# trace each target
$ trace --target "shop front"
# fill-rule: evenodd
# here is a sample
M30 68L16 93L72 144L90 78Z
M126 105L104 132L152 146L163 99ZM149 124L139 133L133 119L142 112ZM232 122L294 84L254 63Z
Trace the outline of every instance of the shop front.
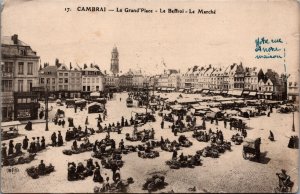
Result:
M14 93L14 120L21 120L19 121L26 120L31 120L38 119L38 114L39 104L37 98L38 100L38 95L31 92L25 92L21 93Z

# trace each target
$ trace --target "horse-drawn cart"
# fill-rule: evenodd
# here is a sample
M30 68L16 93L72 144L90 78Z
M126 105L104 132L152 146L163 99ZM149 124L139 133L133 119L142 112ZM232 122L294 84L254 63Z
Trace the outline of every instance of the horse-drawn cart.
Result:
M254 140L246 138L247 139L244 139L243 151L243 155L244 159L249 159L254 158L259 160L260 158L260 150L261 138L257 138Z

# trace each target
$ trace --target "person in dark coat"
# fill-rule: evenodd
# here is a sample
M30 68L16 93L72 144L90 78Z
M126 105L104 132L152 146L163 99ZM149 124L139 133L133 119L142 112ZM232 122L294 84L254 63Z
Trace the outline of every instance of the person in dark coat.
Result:
M176 149L174 149L172 157L172 159L176 159L178 154Z
M73 145L73 149L76 150L78 149L77 141L75 140L74 139Z
M30 121L29 120L25 127L26 130L31 131L32 129L32 122Z
M57 142L58 146L62 146L63 144L63 138L61 134L61 131L58 131L58 141Z
M88 117L88 115L86 118L85 125L88 125L89 124Z
M29 153L36 153L37 152L36 149L35 136L34 138L33 136L32 141L30 144L29 151L28 149Z
M65 120L63 119L61 123L63 128L64 128L65 124Z
M45 149L46 147L45 140L44 136L42 136L41 143L41 149Z
M119 147L122 151L125 147L124 146L124 142L122 138L119 144Z
M116 144L114 139L112 139L111 142L111 149L115 149L116 148Z
M5 143L2 143L1 156L2 158L6 158L7 156L7 148Z
M164 120L162 120L161 125L161 129L165 128L164 127Z
M294 148L294 140L295 142L294 136L291 136L289 141L288 146L290 148Z
M227 126L227 122L225 118L224 120L224 128L228 127Z
M55 132L53 132L52 136L51 134L52 146L56 146L57 142L56 141L57 137Z
M100 173L100 168L98 167L97 166L94 172L93 181L96 182L103 182L103 178Z
M25 151L28 147L28 144L29 140L26 135L24 139L23 138L23 143L22 147Z
M122 115L121 120L121 126L124 127L124 117Z
M10 140L9 143L8 155L10 155L14 153L14 147L13 140Z
M61 126L62 125L62 121L60 119L58 122L58 126Z
M272 141L274 141L274 135L272 131L270 129L270 134L268 138Z
M39 151L41 150L41 147L39 137L37 137L36 146L36 150Z

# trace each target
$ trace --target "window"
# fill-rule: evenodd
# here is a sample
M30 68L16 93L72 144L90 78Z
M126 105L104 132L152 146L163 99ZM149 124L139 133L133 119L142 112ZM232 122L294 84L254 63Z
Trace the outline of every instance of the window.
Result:
M63 78L59 78L59 83L63 83Z
M64 73L64 76L68 76L68 73Z
M99 91L99 86L96 86L96 91Z
M2 80L2 92L11 92L12 90L12 80Z
M87 78L87 83L90 83L90 78Z
M95 83L95 78L92 78L92 83Z
M90 86L87 86L87 91L90 91Z
M83 91L87 90L86 89L86 86L83 86Z
M47 79L46 83L49 84L50 84L50 78L47 78Z
M19 62L18 65L18 74L24 74L24 63L23 62Z
M59 90L63 90L63 86L61 85L59 85Z
M40 81L41 84L44 84L44 78L41 78Z
M27 64L27 74L29 75L33 75L33 62L32 64L31 62Z
M23 92L23 80L18 80L18 92Z
M5 62L2 70L4 74L5 73L12 73L13 66L13 62Z
M20 55L24 56L26 53L24 49L20 49Z
M76 74L72 73L71 72L71 76L74 76Z
M65 78L64 81L64 83L68 83L68 78Z
M52 83L55 84L55 78L52 78Z
M52 86L52 91L55 91L55 86Z
M59 76L63 76L63 73L59 73Z
M27 91L31 91L32 87L32 80L27 80Z
M64 85L64 89L67 90L68 89L68 85Z

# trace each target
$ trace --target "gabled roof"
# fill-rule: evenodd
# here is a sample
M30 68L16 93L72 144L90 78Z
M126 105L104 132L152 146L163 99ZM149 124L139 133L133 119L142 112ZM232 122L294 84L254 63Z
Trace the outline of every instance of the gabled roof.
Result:
M13 41L11 36L3 36L1 39L1 44L4 45L14 45L25 46L29 46L29 45L20 40L19 39L17 44L14 44L14 41Z

